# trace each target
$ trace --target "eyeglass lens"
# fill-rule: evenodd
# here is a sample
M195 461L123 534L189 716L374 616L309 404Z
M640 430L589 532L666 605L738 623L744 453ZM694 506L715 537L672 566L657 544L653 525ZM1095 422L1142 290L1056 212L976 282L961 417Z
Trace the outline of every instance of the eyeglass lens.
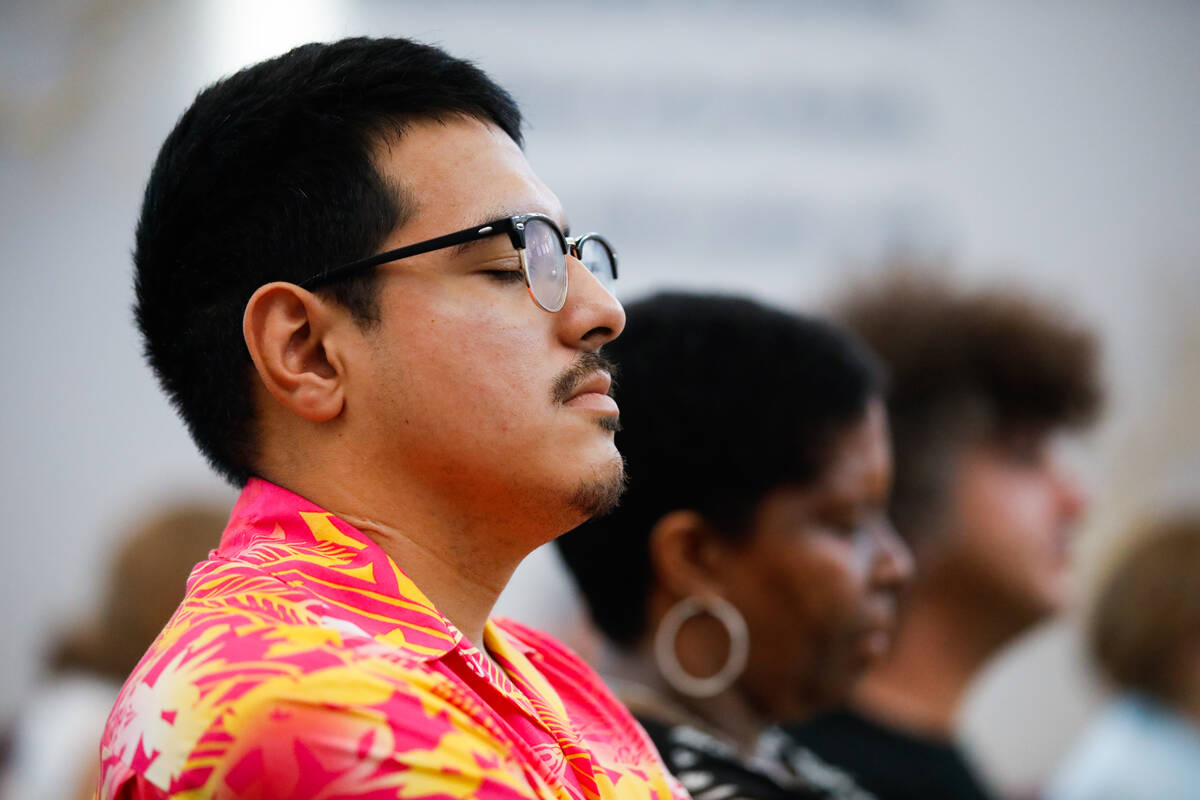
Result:
M567 293L567 272L562 243L556 230L543 220L532 219L525 223L525 258L530 290L535 300L544 308L551 311L557 311L564 305Z
M579 259L587 268L611 292L615 281L615 273L613 257L608 247L597 238L585 238L579 245Z

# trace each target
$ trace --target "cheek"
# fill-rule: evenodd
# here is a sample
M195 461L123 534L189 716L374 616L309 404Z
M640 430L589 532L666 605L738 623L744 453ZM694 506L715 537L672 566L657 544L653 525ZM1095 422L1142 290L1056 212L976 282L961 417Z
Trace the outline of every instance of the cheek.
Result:
M425 310L423 315L410 317L407 324L393 326L381 335L375 362L379 370L366 405L378 434L373 438L382 458L423 464L448 476L478 470L481 461L511 464L514 453L533 454L543 443L554 373L545 356L545 345L536 350L531 332L484 313L465 315Z
M1032 556L1051 544L1057 528L1052 495L1038 481L1022 480L1018 477L998 477L966 489L963 507L964 527L969 538L973 539L979 547L990 552L1006 552L1017 558L1023 552Z
M501 418L511 413L518 400L532 401L549 397L549 368L538 363L539 351L531 331L499 320L488 314L432 318L422 330L410 330L408 337L411 346L404 349L406 363L404 373L411 376L412 387L424 394L429 403L470 416L491 411Z
M1031 601L1036 604L1038 613L1060 606L1064 602L1069 563L1069 546L1061 522L1054 514L1052 500L1035 481L1024 482L1011 477L1006 481L996 480L989 489L976 492L973 505L964 505L959 539L953 548L950 562L963 580L988 587L990 593L1017 608Z
M826 638L849 625L859 612L864 590L865 570L859 563L864 560L850 541L832 537L809 536L802 544L778 551L761 560L759 574L753 585L759 589L757 605L766 607L767 612L762 616L774 621L775 635L790 633L795 638L809 637Z
M750 690L781 720L811 713L814 709L842 700L847 690L845 683L857 676L859 667L853 663L852 640L864 617L865 577L858 567L860 556L850 540L808 541L802 549L776 553L761 563L757 574L745 580L753 599L747 605L753 660L746 679L756 687Z

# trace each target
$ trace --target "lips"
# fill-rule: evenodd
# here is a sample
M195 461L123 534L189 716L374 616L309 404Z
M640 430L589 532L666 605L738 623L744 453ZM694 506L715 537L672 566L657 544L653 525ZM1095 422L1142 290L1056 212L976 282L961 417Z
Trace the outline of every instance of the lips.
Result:
M607 395L611 386L612 381L611 376L607 371L599 370L580 383L572 394L568 401L577 397L583 394L592 393Z
M613 413L619 412L616 402L609 394L612 383L611 375L607 371L599 370L591 374L576 386L564 405L575 408L584 408Z
M886 656L891 647L892 641L891 628L874 628L866 630L859 639L861 651L866 658L872 661L876 661Z
M880 599L867 621L866 628L880 630L890 633L895 629L897 622L896 600L894 596L888 595Z
M872 660L880 658L887 653L891 646L896 625L896 617L893 599L889 597L881 600L860 630L858 639L863 652Z

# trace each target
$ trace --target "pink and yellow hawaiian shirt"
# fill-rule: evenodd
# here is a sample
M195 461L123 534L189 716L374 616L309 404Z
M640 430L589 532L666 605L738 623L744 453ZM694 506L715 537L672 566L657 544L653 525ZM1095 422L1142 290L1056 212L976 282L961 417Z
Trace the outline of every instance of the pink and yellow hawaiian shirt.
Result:
M122 689L102 738L99 798L251 798L264 800L314 798L496 798L679 800L687 795L666 771L644 732L587 666L553 639L508 621L488 620L485 633L486 658L447 620L378 546L355 528L291 492L261 480L252 480L242 493L218 549L192 572L184 601Z

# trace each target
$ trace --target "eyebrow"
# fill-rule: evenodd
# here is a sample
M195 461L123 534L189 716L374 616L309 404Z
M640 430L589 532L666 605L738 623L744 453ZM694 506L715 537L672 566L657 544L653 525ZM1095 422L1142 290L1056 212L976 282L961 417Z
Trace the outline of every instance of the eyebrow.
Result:
M482 237L480 238L474 239L456 246L452 252L452 257L457 257L469 251L485 241L487 237Z
M470 228L478 229L498 220L505 219L524 213L544 213L536 212L501 210L487 215ZM467 252L490 237L481 237L456 246L453 251L453 256L457 257ZM565 237L570 237L570 222L565 217L561 229ZM551 219L553 219L552 215L547 214Z

